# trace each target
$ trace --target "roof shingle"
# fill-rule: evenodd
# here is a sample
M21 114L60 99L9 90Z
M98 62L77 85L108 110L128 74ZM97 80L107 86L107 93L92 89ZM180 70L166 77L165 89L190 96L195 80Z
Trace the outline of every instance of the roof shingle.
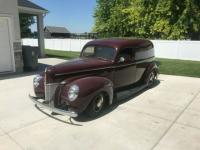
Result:
M42 11L47 11L47 10L43 8L40 6L39 6L32 2L28 0L18 0L18 6L31 8L35 9L44 10Z
M51 26L47 26L46 25L45 30L47 30L51 33L71 33L64 27L57 27Z

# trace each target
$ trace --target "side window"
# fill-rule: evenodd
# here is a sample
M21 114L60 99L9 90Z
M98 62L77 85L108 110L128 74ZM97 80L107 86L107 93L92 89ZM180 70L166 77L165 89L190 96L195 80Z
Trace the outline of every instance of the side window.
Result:
M86 57L93 57L95 52L95 47L93 46L88 46L84 51L83 56Z
M134 57L133 48L124 48L126 49L122 49L119 54L119 61L122 62L129 62L134 60Z

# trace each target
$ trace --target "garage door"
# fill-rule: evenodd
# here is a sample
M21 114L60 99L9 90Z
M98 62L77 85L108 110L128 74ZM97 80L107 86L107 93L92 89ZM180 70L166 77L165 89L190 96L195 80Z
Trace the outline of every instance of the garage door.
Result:
M10 43L11 44L10 40L9 25L8 18L0 17L0 73L5 72L13 71L12 58L11 47Z

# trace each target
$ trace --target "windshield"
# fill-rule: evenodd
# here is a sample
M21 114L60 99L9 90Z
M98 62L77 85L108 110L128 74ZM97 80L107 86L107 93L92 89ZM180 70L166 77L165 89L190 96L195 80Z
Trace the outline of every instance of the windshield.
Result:
M82 57L89 57L103 59L109 60L113 60L115 55L115 49L110 47L96 46L89 46L85 48L84 49L82 53Z

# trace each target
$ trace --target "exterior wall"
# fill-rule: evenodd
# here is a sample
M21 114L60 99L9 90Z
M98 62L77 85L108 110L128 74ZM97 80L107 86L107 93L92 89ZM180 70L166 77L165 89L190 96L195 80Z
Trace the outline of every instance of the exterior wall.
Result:
M152 40L153 43L155 48L155 53L156 57L163 58L174 59L189 60L200 61L200 41L179 41L159 40ZM82 48L87 42L91 41L92 40L78 39L45 39L45 48L48 49L56 50L69 51L75 51L80 52ZM38 44L36 39L22 39L23 45L26 45L37 46Z
M11 26L13 45L14 50L15 66L16 72L20 72L23 71L23 67L22 50L21 45L20 28L19 22L18 7L17 0L0 0L0 16L7 17L9 17L11 20Z

